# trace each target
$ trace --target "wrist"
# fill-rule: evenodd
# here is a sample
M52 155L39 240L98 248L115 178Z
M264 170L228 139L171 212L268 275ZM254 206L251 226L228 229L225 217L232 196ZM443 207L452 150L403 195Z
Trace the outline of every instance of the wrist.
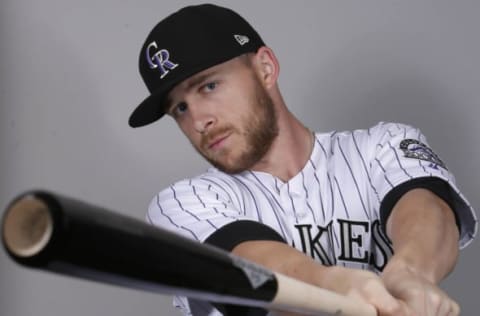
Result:
M423 267L415 262L402 257L398 255L394 255L389 261L385 267L382 273L382 278L387 285L391 282L397 282L403 278L408 276L412 276L421 278L433 284L438 284L441 278L437 276L433 267Z
M364 291L360 289L368 288L371 282L376 283L381 282L379 276L369 271L364 270L347 268L339 266L333 266L327 268L322 277L320 285L321 287L334 292L345 295L349 295L354 291Z

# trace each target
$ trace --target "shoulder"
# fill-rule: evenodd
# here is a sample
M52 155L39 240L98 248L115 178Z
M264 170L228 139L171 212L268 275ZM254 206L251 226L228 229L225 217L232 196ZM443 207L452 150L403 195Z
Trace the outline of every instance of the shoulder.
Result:
M221 190L230 184L234 183L234 179L229 175L222 172L214 168L210 168L203 173L197 175L189 178L185 178L174 182L170 185L159 192L159 195L169 194L169 192L179 192L197 190Z
M419 129L411 125L403 123L395 122L384 122L382 121L368 128L347 130L343 131L333 131L326 133L315 133L317 139L321 140L340 141L353 138L375 138L382 137L385 135L399 135L413 131L419 132Z
M406 139L412 139L424 140L424 136L419 128L413 126L408 124L396 122L378 122L378 123L368 128L362 129L357 129L349 131L337 132L331 134L331 142L333 143L350 144L360 148L367 146L382 146L382 144L390 142L397 142Z
M177 200L187 200L210 199L221 200L225 202L238 202L243 188L242 181L244 177L243 175L230 175L212 167L205 172L193 177L182 179L173 183L154 196L151 202L153 205L167 201L173 203Z
M402 138L412 137L419 138L423 137L419 129L407 124L395 122L378 122L378 123L368 128L339 131L334 131L323 133L319 132L315 134L317 144L325 151L329 150L334 151L343 148L345 149L350 148L363 151L364 149L374 147L385 142L393 138Z

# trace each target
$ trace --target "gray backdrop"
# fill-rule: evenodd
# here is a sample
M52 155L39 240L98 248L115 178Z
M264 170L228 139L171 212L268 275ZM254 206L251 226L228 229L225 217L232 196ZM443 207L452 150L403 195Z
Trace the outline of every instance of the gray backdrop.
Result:
M0 205L2 212L8 201L22 191L32 188L50 189L142 219L148 203L155 193L173 181L203 171L207 166L193 150L170 119L135 131L127 126L127 119L133 108L148 94L137 72L137 53L146 35L158 20L179 7L197 1L105 0L20 0L3 0L0 6L0 143ZM477 166L480 156L477 136L480 132L478 103L480 99L480 42L478 34L480 5L479 1L277 1L215 1L219 4L229 6L247 17L277 54L282 66L280 84L289 107L312 129L322 131L368 127L379 121L397 121L421 127L432 146L454 172L462 190L474 206L480 207L479 184ZM5 316L106 315L176 315L168 297L68 278L22 268L12 263L2 250L0 254L0 314ZM480 244L477 240L463 252L456 270L443 285L463 307L463 315L476 315L478 304Z

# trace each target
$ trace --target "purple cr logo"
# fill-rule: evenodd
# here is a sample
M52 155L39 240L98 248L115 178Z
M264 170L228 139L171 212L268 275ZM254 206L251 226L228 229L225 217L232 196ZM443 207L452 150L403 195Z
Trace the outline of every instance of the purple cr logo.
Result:
M151 69L158 69L160 72L160 79L163 79L170 71L179 65L169 60L170 55L168 50L164 49L158 50L158 46L155 41L150 43L146 49L146 58L149 65ZM150 53L152 48L156 50L153 54Z

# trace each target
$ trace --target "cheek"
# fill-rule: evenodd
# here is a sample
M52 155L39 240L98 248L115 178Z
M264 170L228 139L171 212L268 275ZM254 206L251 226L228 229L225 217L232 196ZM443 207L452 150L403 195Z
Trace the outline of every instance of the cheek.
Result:
M192 124L191 124L188 123L188 119L183 119L181 120L177 120L176 122L178 126L183 133L191 143L195 145L195 144L199 141L195 139L196 135L198 137L197 133L195 133Z
M237 124L241 121L245 120L248 113L252 112L250 98L244 94L242 95L232 96L232 97L223 101L219 107L216 113L219 118L225 122Z

